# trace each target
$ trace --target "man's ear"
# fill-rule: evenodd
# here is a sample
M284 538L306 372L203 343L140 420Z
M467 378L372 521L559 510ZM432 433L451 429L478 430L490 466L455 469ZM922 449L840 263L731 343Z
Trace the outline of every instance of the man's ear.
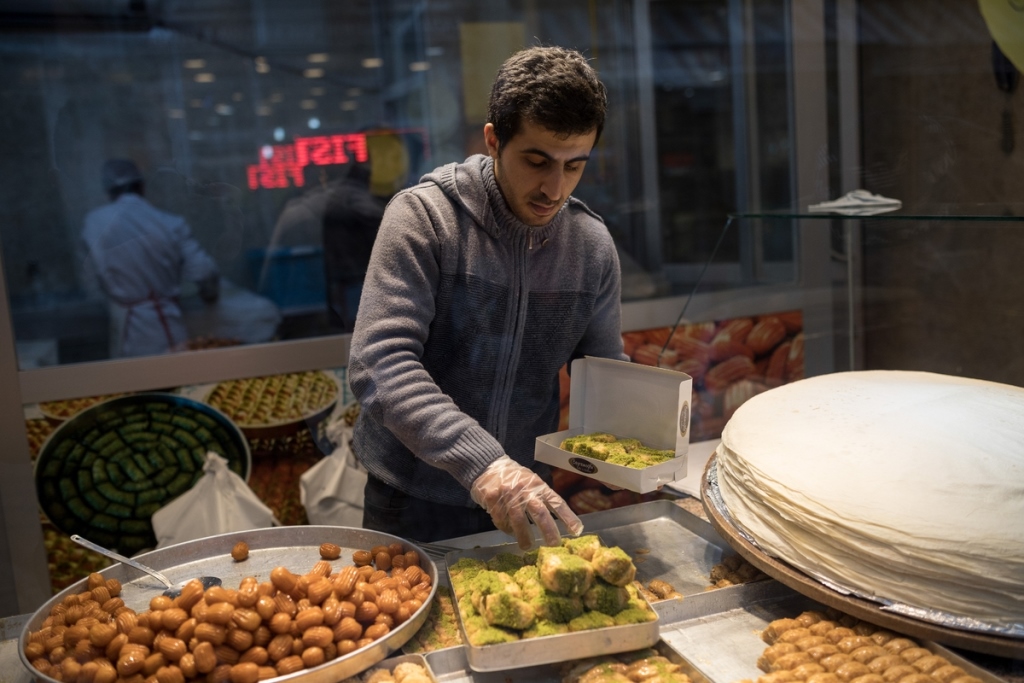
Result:
M483 130L484 134L485 143L489 154L492 158L497 159L499 155L499 143L493 123L486 123Z

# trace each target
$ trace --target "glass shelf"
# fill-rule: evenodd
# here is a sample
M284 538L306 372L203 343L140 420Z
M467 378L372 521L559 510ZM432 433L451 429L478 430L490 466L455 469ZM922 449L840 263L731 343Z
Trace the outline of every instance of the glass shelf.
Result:
M884 220L923 221L957 221L1024 222L1024 204L982 204L930 204L926 206L904 206L899 209L870 214L845 214L833 211L825 212L813 212L790 209L786 210L766 210L729 213L729 219L828 219L877 221Z

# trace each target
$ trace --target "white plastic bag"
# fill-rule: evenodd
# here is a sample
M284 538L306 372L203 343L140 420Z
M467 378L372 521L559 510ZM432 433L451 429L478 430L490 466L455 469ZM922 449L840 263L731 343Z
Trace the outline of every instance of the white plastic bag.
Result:
M191 489L161 508L151 516L158 548L223 533L263 528L280 525L270 508L263 504L243 479L229 469L227 460L213 452L207 452L204 473Z
M300 499L306 511L310 524L355 527L362 527L364 489L367 479L367 473L357 462L350 445L353 428L344 414L326 426L325 434L335 447L332 453L305 472L300 479Z

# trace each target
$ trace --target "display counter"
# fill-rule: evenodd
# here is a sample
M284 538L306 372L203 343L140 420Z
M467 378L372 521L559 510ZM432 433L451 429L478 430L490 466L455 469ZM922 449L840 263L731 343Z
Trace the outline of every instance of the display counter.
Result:
M676 663L692 683L735 683L764 675L756 663L765 646L760 634L774 620L793 617L807 610L825 610L821 605L774 580L765 579L709 590L711 569L733 551L708 522L699 500L685 497L677 501L660 500L582 516L588 533L596 533L606 544L619 546L631 553L637 562L637 579L645 583L657 578L671 583L683 597L653 602L658 618L660 639L655 648L659 654ZM572 651L560 652L556 663L530 666L516 665L488 672L473 671L467 646L459 645L428 651L412 647L418 640L409 640L404 650L419 650L437 682L474 681L479 683L533 681L558 683L567 669L562 664L576 659ZM1020 682L1022 662L947 648L922 640L919 644L985 683ZM33 680L17 655L17 638L29 618L28 614L0 620L0 668L11 683ZM484 548L509 543L509 537L498 531L448 540L442 545L453 550L447 556L458 555L458 549ZM440 585L446 585L445 558L435 555ZM403 653L395 651L382 665Z

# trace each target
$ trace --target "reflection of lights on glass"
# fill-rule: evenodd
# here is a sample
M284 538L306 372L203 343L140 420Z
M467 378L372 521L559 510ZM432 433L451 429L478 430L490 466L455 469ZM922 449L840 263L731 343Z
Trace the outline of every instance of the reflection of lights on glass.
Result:
M279 142L285 140L285 130L281 127L276 127L273 132L273 136L275 140Z
M341 110L346 111L355 111L358 107L358 103L351 100L341 101L340 106Z
M259 116L269 116L272 112L272 108L267 105L259 105L256 109L256 114Z
M329 59L329 55L326 53L312 53L307 56L307 60L311 63L326 63Z
M429 62L423 61L417 61L409 64L409 70L415 72L421 72L429 70L430 66Z
M202 108L203 104L202 99L194 98L189 101L189 106L193 108Z
M267 62L265 58L266 57L258 56L254 59L255 66L255 70L259 73L264 74L270 72L270 66Z
M351 97L358 97L363 94L361 88L350 88L345 91L346 96Z
M363 59L361 63L364 68L380 68L383 64L383 60L380 58L367 58Z
M270 101L273 103L279 103L283 101L283 95L278 92L273 92L270 97Z
M308 120L307 124L309 128L314 130L320 128L321 123L318 117L313 117Z
M310 89L310 94L316 97L323 96L326 92L326 88L322 87L314 87Z
M314 109L318 106L316 100L310 99L305 99L300 101L300 107L307 110Z
M215 106L215 112L220 115L225 116L229 116L233 114L233 106L226 104L222 103Z
M200 131L194 130L189 132L188 136L189 140L196 141L200 141L204 139L204 134Z
M244 98L243 93L239 92L235 92L232 96L233 101L237 102L241 102Z
M303 70L303 76L306 78L320 78L324 76L325 71L321 68L311 68Z
M206 64L205 59L186 59L183 64L185 68L190 69L201 69L205 68Z
M215 82L216 78L214 74L209 72L204 72L194 75L194 81L198 83L210 83Z
M168 117L172 119L181 119L185 117L185 113L183 109L168 109Z
M444 55L444 48L439 46L430 46L425 49L425 55L428 57L438 57Z
M272 146L268 145L261 146L261 154L263 158L269 160L274 156L274 151Z

